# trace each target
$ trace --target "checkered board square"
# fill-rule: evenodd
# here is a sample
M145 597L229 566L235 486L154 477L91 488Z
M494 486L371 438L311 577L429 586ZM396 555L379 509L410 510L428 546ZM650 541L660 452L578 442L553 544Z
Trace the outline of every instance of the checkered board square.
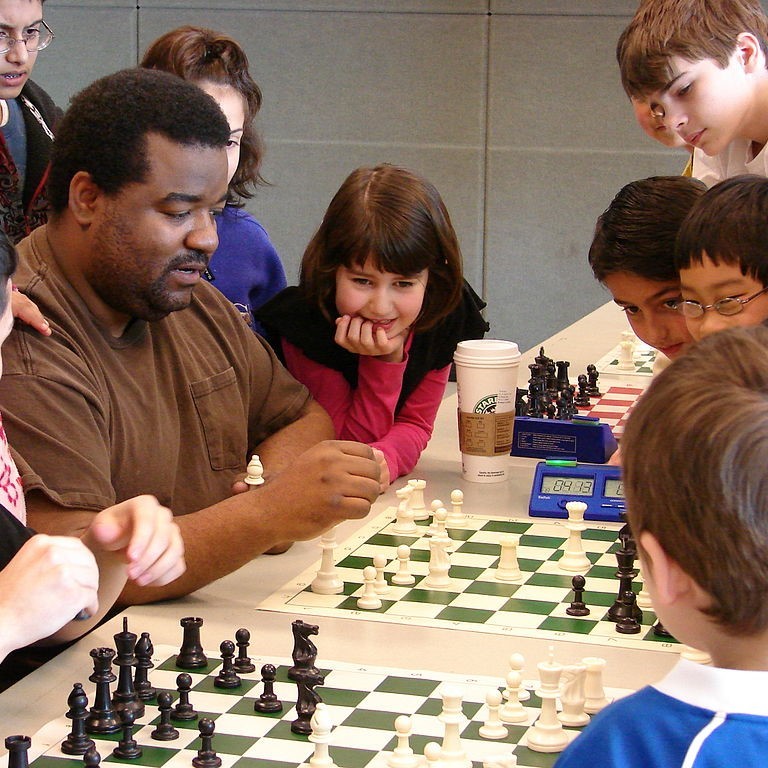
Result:
M621 348L619 344L595 363L598 372L611 375L623 375L652 376L654 363L656 358L657 350L641 342L637 342L633 356L633 367L627 370L619 367L621 356Z
M599 399L593 400L591 405L588 409L579 407L578 414L582 416L596 417L609 425L614 436L619 439L623 433L629 414L637 399L644 392L642 388L626 386L611 386Z
M402 714L412 717L411 749L422 756L426 742L441 741L444 729L437 717L441 711L440 685L444 683L458 684L463 691L463 712L467 719L462 729L462 744L475 768L493 756L514 751L520 768L552 766L558 755L533 752L526 745L526 733L538 715L541 701L534 691L537 681L525 679L524 687L531 691L531 697L524 705L529 715L528 723L508 724L509 735L506 739L490 741L480 737L478 730L488 716L485 698L489 689L503 690L503 669L498 678L463 676L423 671L419 672L319 661L325 676L324 685L315 689L327 706L334 725L330 739L330 755L340 768L386 768L386 759L397 744L393 721ZM243 686L228 691L213 686L221 661L208 652L209 666L195 671L185 670L193 679L190 701L201 717L211 717L216 724L212 746L222 761L222 768L294 768L307 765L315 747L306 737L292 733L289 725L295 717L296 685L286 677L291 660L252 657L257 672L241 675ZM151 701L134 728L134 737L144 754L136 760L123 760L111 755L120 734L94 737L103 765L130 764L137 768L190 768L201 742L196 722L172 724L181 732L178 740L166 742L152 740L151 733L159 721L156 701ZM63 716L44 726L32 739L31 768L83 768L82 758L62 754L60 747L72 724ZM177 700L175 650L166 646L156 646L150 680L158 690L170 690ZM275 692L284 704L282 713L259 714L252 708L262 689L259 671L264 662L277 665ZM611 699L630 693L622 689L605 689ZM65 712L67 691L61 699ZM568 729L576 738L579 729ZM85 689L92 702L93 690Z
M635 648L653 648L679 652L679 645L652 633L656 615L644 609L641 634L619 635L615 624L605 617L617 597L619 583L615 575L618 524L592 523L582 536L585 551L592 565L586 575L585 601L591 611L587 617L573 617L565 614L572 598L572 573L561 570L557 564L569 532L559 521L484 517L468 515L464 526L448 529L454 541L450 569L451 587L442 589L427 589L420 584L428 573L429 547L426 523L420 524L418 535L399 535L392 530L396 509L390 506L335 549L335 561L345 589L338 596L312 593L310 585L317 572L319 561L259 604L257 608L276 611L451 628L479 632ZM384 554L388 564L384 572L388 583L398 568L397 547L404 543L412 549L410 569L417 581L412 587L390 585L389 593L381 595L382 608L363 611L356 606L363 589L362 569L372 563L375 554ZM521 534L517 557L523 574L522 583L500 582L494 576L500 553L499 540L504 533Z

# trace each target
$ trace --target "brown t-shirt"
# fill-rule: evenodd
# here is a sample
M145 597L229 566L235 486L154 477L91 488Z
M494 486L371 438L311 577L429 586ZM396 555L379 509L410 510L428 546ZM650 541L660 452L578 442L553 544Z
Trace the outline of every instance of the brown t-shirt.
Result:
M269 435L295 420L309 400L308 391L288 374L269 347L243 321L227 300L214 287L202 282L195 289L191 306L156 322L133 321L121 338L115 339L95 319L55 264L43 225L18 245L21 262L14 280L38 305L53 327L50 339L25 326L16 327L2 348L3 374L0 384L0 398L7 434L26 492L36 488L65 507L99 509L142 493L151 493L178 515L202 509L229 496L236 474L244 472L251 450Z

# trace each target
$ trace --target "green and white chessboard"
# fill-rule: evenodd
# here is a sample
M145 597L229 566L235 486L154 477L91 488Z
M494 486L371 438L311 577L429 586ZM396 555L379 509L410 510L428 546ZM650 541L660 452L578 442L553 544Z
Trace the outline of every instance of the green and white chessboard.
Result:
M463 711L467 719L461 735L464 748L476 768L480 768L484 759L512 751L518 758L518 767L552 766L558 755L537 753L524 746L526 733L538 715L541 701L533 692L524 706L531 713L528 724L507 724L509 737L491 742L480 737L478 731L488 714L484 701L488 689L503 690L503 669L499 678L468 678L442 673L418 672L327 662L319 658L321 670L326 674L324 685L315 689L329 709L334 726L331 734L330 754L339 768L386 768L388 753L397 745L393 721L402 714L412 717L411 749L422 756L426 742L442 740L444 728L437 718L443 706L438 690L443 682L458 683L464 692ZM208 653L209 665L196 671L185 670L193 679L190 701L201 716L215 720L213 747L222 761L222 768L293 768L307 764L315 749L306 736L291 733L290 724L295 717L296 685L286 678L291 661L251 657L258 671L242 676L243 687L227 691L215 687L213 683L220 661L215 654ZM120 735L96 737L96 746L104 765L130 764L138 768L190 768L201 742L196 723L173 723L180 733L178 740L168 742L152 741L150 734L159 720L156 704L148 701L145 716L136 722L134 737L144 752L138 760L122 760L111 755ZM72 723L63 716L48 724L32 737L31 768L83 768L83 759L62 754L59 746L70 730ZM277 665L276 695L284 702L283 712L270 715L254 712L253 705L261 690L259 670L267 662ZM157 668L149 671L153 686L176 693L175 649L168 646L157 646L153 660ZM611 699L628 694L627 690L605 689ZM533 691L537 682L526 677L525 687ZM92 702L93 685L87 684L86 692ZM66 711L67 690L62 697L62 711Z
M595 365L599 373L610 375L625 375L652 376L653 368L657 353L655 349L642 342L638 341L635 346L633 357L633 368L626 370L619 367L622 346L618 345L605 355L596 361Z
M582 536L585 551L593 565L587 573L584 599L591 612L586 617L571 617L565 613L573 597L571 581L574 574L559 569L558 562L569 533L559 521L468 516L464 527L448 529L457 546L450 556L452 587L443 589L425 589L419 584L428 573L429 547L425 523L419 523L419 535L400 535L392 532L396 508L389 507L336 547L335 560L345 589L339 595L322 595L311 592L310 585L317 572L319 561L258 604L257 608L283 612L411 624L553 640L562 640L639 649L661 649L679 653L680 646L674 641L654 635L652 628L656 618L652 610L643 610L642 633L622 636L605 616L617 597L619 583L615 575L618 524L592 523ZM360 610L356 600L362 593L362 571L379 552L387 558L386 580L398 569L396 550L401 543L411 547L411 571L417 579L413 587L390 586L390 592L381 596L382 608L374 610ZM517 556L524 577L521 584L496 581L494 573L500 554L499 539L505 533L522 534Z

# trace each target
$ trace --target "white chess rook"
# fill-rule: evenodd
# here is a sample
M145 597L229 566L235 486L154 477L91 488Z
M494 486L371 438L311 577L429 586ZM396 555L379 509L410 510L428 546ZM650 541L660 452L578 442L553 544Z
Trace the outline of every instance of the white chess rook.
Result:
M498 565L495 572L495 577L498 581L519 583L524 579L518 563L517 552L520 540L520 536L516 534L506 534L501 536L499 540L500 548L500 556Z
M607 662L603 659L598 657L587 657L581 660L586 667L586 674L584 687L585 699L584 710L590 714L595 714L601 710L610 703L611 699L606 697L603 685L603 672Z

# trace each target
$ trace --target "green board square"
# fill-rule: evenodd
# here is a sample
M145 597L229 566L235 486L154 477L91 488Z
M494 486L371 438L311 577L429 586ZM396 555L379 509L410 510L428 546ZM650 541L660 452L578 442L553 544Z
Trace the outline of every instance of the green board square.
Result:
M417 540L418 535L399 535L384 533L376 533L369 538L367 542L370 545L384 547L396 548L402 544L410 545Z
M499 557L500 549L498 544L478 542L466 542L458 547L456 551L465 554L471 554L488 556L497 558Z
M346 747L336 746L330 746L329 753L336 765L346 768L364 768L376 756L376 752Z
M357 707L364 698L368 695L367 691L350 690L323 686L319 689L323 702L330 706Z
M485 610L460 607L449 607L444 608L435 618L442 620L464 622L472 624L483 624L493 617L496 611L491 610Z
M535 560L528 558L518 558L518 563L520 570L526 573L536 573L541 566L543 561L539 560Z
M509 520L490 520L482 526L480 530L490 532L495 532L515 534L524 534L530 527L532 523Z
M529 766L532 768L550 768L553 763L553 755L549 753L536 752L522 745L518 745L513 751L517 758L519 765Z
M520 546L558 550L559 551L566 541L566 538L553 536L527 535L523 535L520 542Z
M365 567L372 564L372 559L367 557L362 557L352 554L343 559L338 563L338 567L361 571Z
M258 741L258 737L251 737L242 735L223 733L216 733L214 736L214 746L216 751L220 754L243 755L254 744ZM198 750L202 748L202 742L199 736L190 744L189 749Z
M251 698L245 697L237 700L233 707L228 710L226 714L249 715L263 717L279 718L283 712L269 713L255 712L253 703L259 699L255 696ZM284 704L284 709L290 708L291 704Z
M607 608L613 605L616 599L615 595L603 592L592 592L588 590L584 592L584 602L589 606L595 606Z
M347 726L363 728L369 728L388 731L392 729L394 721L401 714L398 712L374 711L361 709L355 709L348 717L343 720L342 725Z
M564 588L570 590L572 586L572 576L556 574L535 573L527 580L526 584L535 586Z
M275 760L269 760L261 758L256 758L242 757L234 763L232 768L296 768L295 763L293 762L288 763Z
M412 549L410 559L415 562L428 562L430 558L430 551L421 549Z
M596 541L616 541L618 535L618 531L605 529L590 528L582 532L582 539Z
M418 715L437 716L442 712L443 706L442 698L428 698L416 712ZM472 719L483 705L477 702L470 702L462 701L462 712L468 719Z
M360 609L357 604L357 600L359 599L359 595L354 597L347 597L337 605L337 608L341 610L354 610L352 611L364 610L370 613L383 613L394 604L395 601L391 600L385 600L379 596L383 605L377 609Z
M30 763L31 768L83 768L84 763L82 759L74 758L59 758L46 755L42 755Z
M241 684L238 688L228 689L216 687L214 683L215 677L209 676L193 687L192 691L200 692L226 694L236 696L241 696L248 693L254 687L259 684L259 681L243 678L241 680Z
M538 627L543 630L550 630L558 632L569 632L579 634L589 634L598 622L587 618L565 617L559 617L549 616Z
M590 552L585 552L586 556L590 563L594 564L602 555L600 553ZM551 561L557 561L562 558L564 554L564 550L557 550L559 551L554 551L548 559Z
M183 669L175 665L175 655L165 661L156 668L165 671L175 671L180 674L181 673L186 672L193 675L199 675L208 674L218 668L221 664L221 659L209 658L205 666L194 669Z
M171 759L179 751L173 749L142 745L142 756L137 759L122 759L110 754L106 757L102 755L104 763L117 763L126 765L139 763L143 766L149 766L152 768L159 768Z
M401 603L405 601L410 602L449 605L458 595L458 593L439 591L441 590L430 590L418 588L413 588L401 599Z
M198 711L198 718L194 720L184 721L175 720L172 714L171 721L173 726L178 729L192 730L197 731L199 720L206 717L215 721L219 714ZM114 739L119 741L119 735ZM100 737L101 738L109 738L107 737Z
M470 529L450 527L449 525L448 530L449 534L452 540L457 541L463 541L465 542L472 537L475 533L475 531Z
M450 568L450 577L470 581L476 580L486 569L477 567L457 565L452 565Z
M380 684L376 686L375 691L380 692L419 696L424 697L431 695L440 685L440 681L423 678L413 677L403 677L387 676Z
M596 578L609 580L616 579L616 567L612 567L603 565L593 565L587 574L587 578ZM617 590L618 588L618 580L617 582Z
M273 728L268 731L264 736L273 739L280 739L285 740L305 742L307 741L307 737L303 735L294 733L291 729L291 721L287 720L277 720Z
M510 597L519 589L521 585L517 584L492 581L475 581L464 590L465 594L478 594L492 596Z
M514 612L534 614L547 615L551 614L559 603L545 601L525 600L518 599L513 597L504 604L500 610L506 612Z

